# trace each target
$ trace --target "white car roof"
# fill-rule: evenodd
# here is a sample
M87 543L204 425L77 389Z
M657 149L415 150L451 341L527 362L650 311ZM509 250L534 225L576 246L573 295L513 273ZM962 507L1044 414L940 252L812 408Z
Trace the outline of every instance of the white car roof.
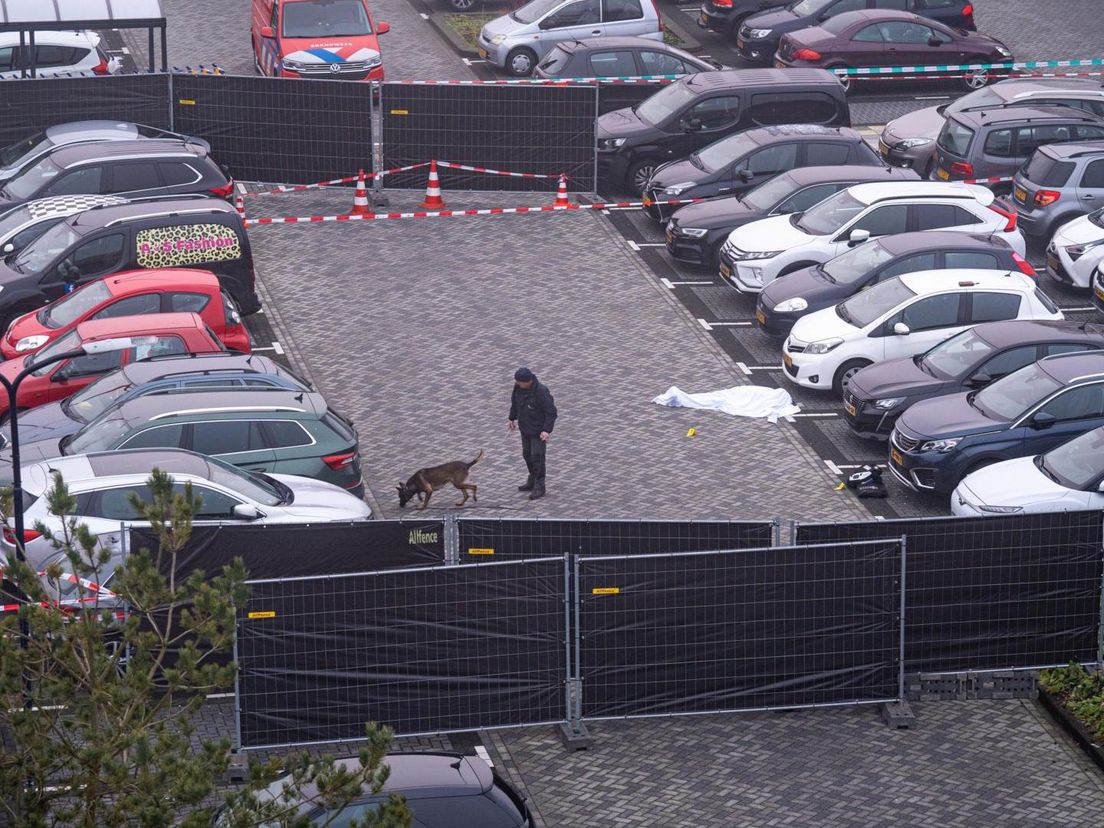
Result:
M888 199L958 198L976 201L987 207L994 199L993 191L983 186L967 184L960 182L914 181L893 181L858 184L848 188L848 193L857 200L869 204Z
M38 45L78 46L92 48L99 44L100 38L98 34L88 31L34 31L34 42ZM0 46L17 46L20 42L20 32L0 32ZM24 42L29 44L29 37L24 33Z
M951 269L920 271L904 274L898 277L903 284L918 295L924 295L955 290L967 291L977 289L1003 289L1024 293L1033 291L1036 286L1035 281L1025 274L1013 271L974 269Z
M130 122L109 120L85 120L52 125L45 130L47 137L57 143L64 143L73 138L80 140L97 140L117 138L134 138L138 136L137 125Z

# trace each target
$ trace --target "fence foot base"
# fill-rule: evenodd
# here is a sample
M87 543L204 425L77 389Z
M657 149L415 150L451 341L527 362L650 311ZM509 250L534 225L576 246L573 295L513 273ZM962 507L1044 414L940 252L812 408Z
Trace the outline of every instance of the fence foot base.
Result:
M881 705L881 711L883 719L889 727L897 729L905 729L910 727L915 721L915 716L907 700Z
M369 192L369 202L374 211L377 208L386 208L390 206L389 198L381 192Z
M585 726L582 722L572 723L568 722L556 725L557 732L565 748L571 752L588 749L591 745L593 740Z
M238 751L233 751L231 755L229 765L226 771L226 778L229 783L241 783L247 780L248 774L248 761L244 752Z

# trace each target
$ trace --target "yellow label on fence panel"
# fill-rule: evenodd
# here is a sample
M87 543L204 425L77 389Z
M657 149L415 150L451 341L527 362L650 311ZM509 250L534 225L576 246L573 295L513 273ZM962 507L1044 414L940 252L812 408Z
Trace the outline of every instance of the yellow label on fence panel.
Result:
M276 611L253 611L248 613L248 619L255 619L272 618L276 617Z
M179 99L177 104L192 106L196 105L196 101L192 99Z
M391 115L408 115L409 111L405 109L393 109L389 111Z
M603 587L601 588L592 588L592 595L615 595L620 593L619 587Z
M493 555L495 551L493 548L468 548L468 555Z

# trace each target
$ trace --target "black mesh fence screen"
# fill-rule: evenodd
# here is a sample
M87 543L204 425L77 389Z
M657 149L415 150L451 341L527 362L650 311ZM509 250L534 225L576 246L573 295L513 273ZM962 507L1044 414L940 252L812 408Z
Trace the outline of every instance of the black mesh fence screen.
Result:
M121 75L106 77L43 78L3 81L0 96L0 146L7 146L49 126L73 121L105 119L127 121L165 129L170 128L169 75Z
M459 557L462 562L526 558L548 555L597 555L648 554L767 547L773 542L774 523L767 521L693 521L474 519L459 519Z
M799 526L795 541L802 544L906 537L905 640L905 670L926 673L1023 668L1096 660L1100 605L1102 541L1102 512L1015 515L980 518L942 518Z
M578 634L583 718L674 714L884 701L899 699L900 593L900 544L896 541L630 557L575 559L580 607Z
M358 169L371 170L372 152L371 85L344 81L280 79L221 75L178 75L172 77L172 104L176 131L197 135L211 142L212 156L237 179L287 183L309 183L355 175Z
M425 85L386 83L381 92L384 168L393 168L434 159L504 171L555 176L567 174L571 192L588 192L594 189L594 125L597 92L594 87ZM503 190L532 190L555 193L556 179L512 177L440 168L442 189ZM426 186L425 169L387 177L385 187L418 188Z
M254 583L249 604L239 612L237 639L241 744L247 747L363 738L368 720L390 725L400 735L563 721L566 714L566 560L553 559L379 572L323 578Z

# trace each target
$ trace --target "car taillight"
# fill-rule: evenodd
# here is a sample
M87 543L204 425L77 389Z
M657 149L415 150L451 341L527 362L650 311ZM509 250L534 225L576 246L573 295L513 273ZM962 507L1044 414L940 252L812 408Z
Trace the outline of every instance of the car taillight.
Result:
M974 175L974 169L971 163L963 162L953 162L949 171L951 175L961 176L965 178L972 178Z
M16 537L14 529L5 524L2 530L2 534L4 542L14 546L16 545ZM23 544L29 542L39 537L41 533L33 530L25 529L23 532Z
M326 456L322 458L324 463L330 468L334 470L341 470L353 464L357 458L357 451Z
M713 5L718 8L733 8L733 0L712 0Z
M963 7L962 11L962 15L968 18L972 18L974 11L972 4L968 3Z
M97 75L105 75L109 74L109 69L108 62L103 58L101 58L100 62L90 70Z
M1041 190L1036 192L1033 200L1036 207L1044 207L1054 203L1060 199L1061 194L1059 191Z
M1025 259L1013 250L1012 256L1014 261L1019 269L1025 274L1033 277L1037 276L1037 273L1031 264Z
M1006 218L1007 220L1006 226L1003 228L1003 232L1011 232L1015 230L1017 225L1017 214L1014 208L1007 209L1003 209L995 203L989 205L989 209Z
M793 54L794 59L809 61L819 61L822 57L821 53L809 48L802 48L795 51Z
M652 0L653 7L656 13L657 21L658 31L662 33L664 31L664 27L659 5L657 0Z
M234 187L233 181L229 181L227 184L220 186L209 188L209 192L221 198L229 198L233 191Z

